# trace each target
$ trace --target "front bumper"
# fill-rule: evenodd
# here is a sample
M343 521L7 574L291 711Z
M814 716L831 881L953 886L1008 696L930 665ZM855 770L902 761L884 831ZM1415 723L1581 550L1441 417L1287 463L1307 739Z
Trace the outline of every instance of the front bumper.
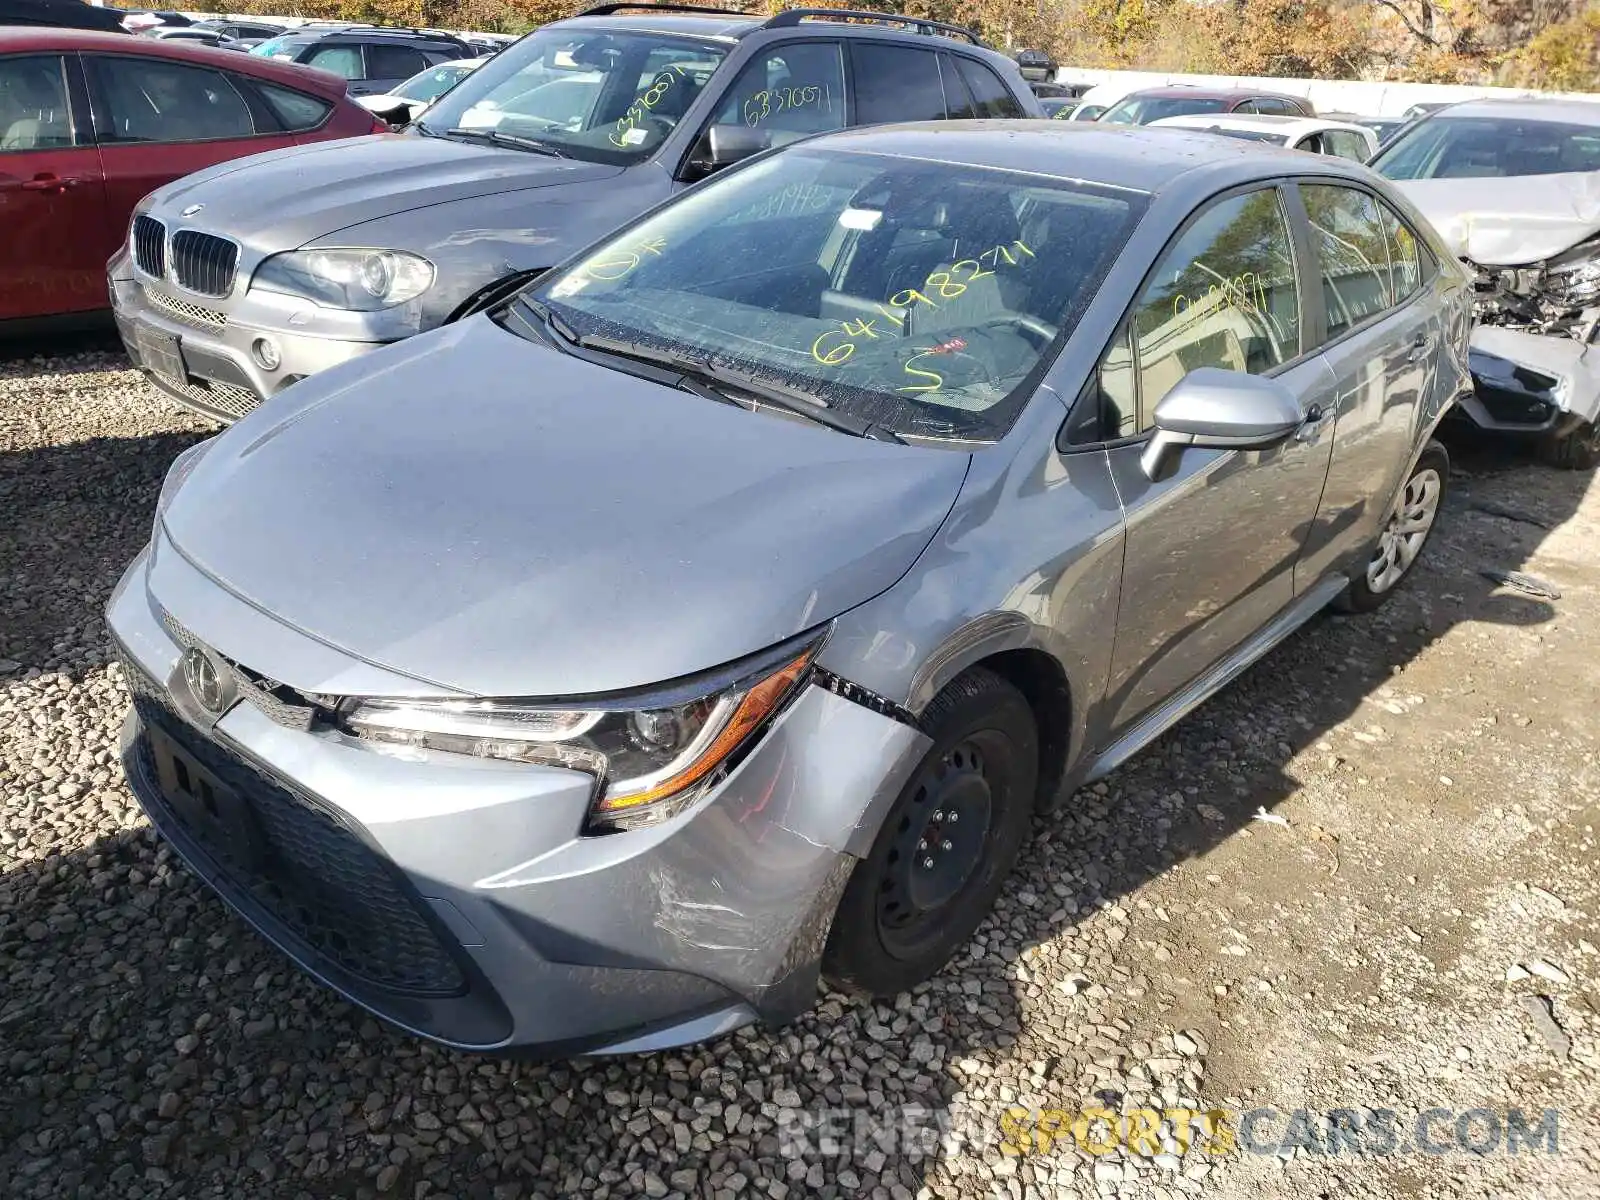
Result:
M312 974L357 1004L415 1034L461 1049L558 1055L642 1051L695 1042L757 1020L781 1024L812 1004L830 919L851 869L929 742L920 732L814 686L801 692L717 791L693 809L657 826L595 838L580 834L593 780L578 772L433 754L397 758L328 734L291 729L248 700L235 704L212 727L200 720L179 668L185 644L200 641L254 667L248 647L270 645L250 625L268 620L200 575L163 541L129 567L107 610L136 701L124 733L123 758L131 787L155 825L195 870L260 932ZM214 821L163 782L157 743L175 743L195 771L240 799L253 833L243 851L225 822Z
M170 282L149 279L135 272L125 246L108 264L108 285L114 317L127 354L156 388L185 407L227 424L242 418L269 397L302 378L377 349L387 342L366 337L312 336L302 327L312 306L283 297L251 292L242 287L230 298L187 297ZM161 339L175 339L178 358L159 361L147 354L141 331ZM277 367L264 369L251 352L255 341L267 337L280 354ZM340 314L353 319L361 314Z
M1471 394L1461 399L1456 412L1479 428L1491 432L1521 435L1559 434L1600 417L1600 351L1569 337L1534 334L1502 327L1480 325L1473 330L1469 358L1474 387Z

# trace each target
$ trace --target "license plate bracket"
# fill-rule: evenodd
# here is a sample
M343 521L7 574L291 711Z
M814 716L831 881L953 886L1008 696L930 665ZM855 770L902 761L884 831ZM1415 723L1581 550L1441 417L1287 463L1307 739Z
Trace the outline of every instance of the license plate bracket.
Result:
M258 866L264 847L262 835L248 803L157 727L148 730L159 783L164 797L183 822L204 841L222 848L242 866Z
M141 363L169 383L180 387L187 382L187 373L179 338L140 325L135 332Z

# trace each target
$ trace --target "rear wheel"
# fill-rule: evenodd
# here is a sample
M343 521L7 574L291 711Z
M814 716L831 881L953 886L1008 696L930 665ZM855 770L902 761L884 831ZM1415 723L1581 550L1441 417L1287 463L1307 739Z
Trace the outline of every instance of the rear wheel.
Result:
M1547 464L1561 469L1576 470L1588 470L1600 465L1600 423L1588 422L1562 435L1549 437L1541 441L1538 448L1539 458Z
M886 996L905 991L935 974L970 937L990 908L1016 858L1031 817L1038 772L1038 736L1031 709L1019 691L994 673L977 667L955 680L926 710L921 723L934 742L889 813L868 857L857 864L836 913L824 957L824 974L844 990Z
M1429 442L1399 494L1363 568L1351 578L1350 584L1334 604L1346 612L1370 612L1385 602L1407 576L1421 554L1445 499L1449 474L1449 454L1439 442Z

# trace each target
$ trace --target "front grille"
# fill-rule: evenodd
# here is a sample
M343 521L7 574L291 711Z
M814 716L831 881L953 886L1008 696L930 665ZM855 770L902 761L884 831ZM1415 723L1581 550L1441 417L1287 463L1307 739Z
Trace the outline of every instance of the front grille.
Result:
M161 378L159 386L187 399L203 411L226 421L236 420L247 415L261 404L260 398L248 388L219 381L190 379L180 385L171 380Z
M173 277L180 285L197 294L221 297L231 293L237 266L238 248L235 243L217 236L192 230L181 230L173 234L171 241L171 257Z
M355 978L392 992L433 996L459 995L466 990L466 979L396 869L371 848L353 824L198 732L172 708L164 688L123 654L123 670L141 723L158 729L246 801L264 844L252 862L244 862L208 829L185 821L176 807L162 800L163 816L176 823L205 851L210 867L310 952L305 958L327 960ZM159 792L153 749L147 734L138 743L139 763L152 790Z
M174 297L155 289L146 287L143 293L152 306L159 309L180 322L205 331L219 333L226 329L228 319L227 314Z
M164 223L143 213L135 218L133 225L133 250L135 263L142 272L156 278L164 278L166 271L166 255L165 250L166 232Z

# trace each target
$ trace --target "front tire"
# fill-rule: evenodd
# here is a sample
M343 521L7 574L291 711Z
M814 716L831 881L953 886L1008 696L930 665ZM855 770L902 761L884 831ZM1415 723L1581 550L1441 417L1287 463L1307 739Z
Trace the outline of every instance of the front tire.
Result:
M1395 501L1365 564L1352 576L1349 585L1334 603L1344 612L1371 612L1386 602L1410 574L1431 533L1446 496L1449 477L1449 456L1442 444L1431 440L1414 466Z
M823 974L841 990L884 997L903 992L933 976L971 936L990 908L1017 856L1033 812L1039 764L1037 727L1029 704L1015 687L987 669L974 668L953 681L926 709L921 724L933 743L886 817L869 855L856 865L836 913L823 959Z
M1538 445L1538 455L1541 461L1556 468L1570 470L1590 470L1600 465L1600 423L1587 422L1562 435L1545 438Z

